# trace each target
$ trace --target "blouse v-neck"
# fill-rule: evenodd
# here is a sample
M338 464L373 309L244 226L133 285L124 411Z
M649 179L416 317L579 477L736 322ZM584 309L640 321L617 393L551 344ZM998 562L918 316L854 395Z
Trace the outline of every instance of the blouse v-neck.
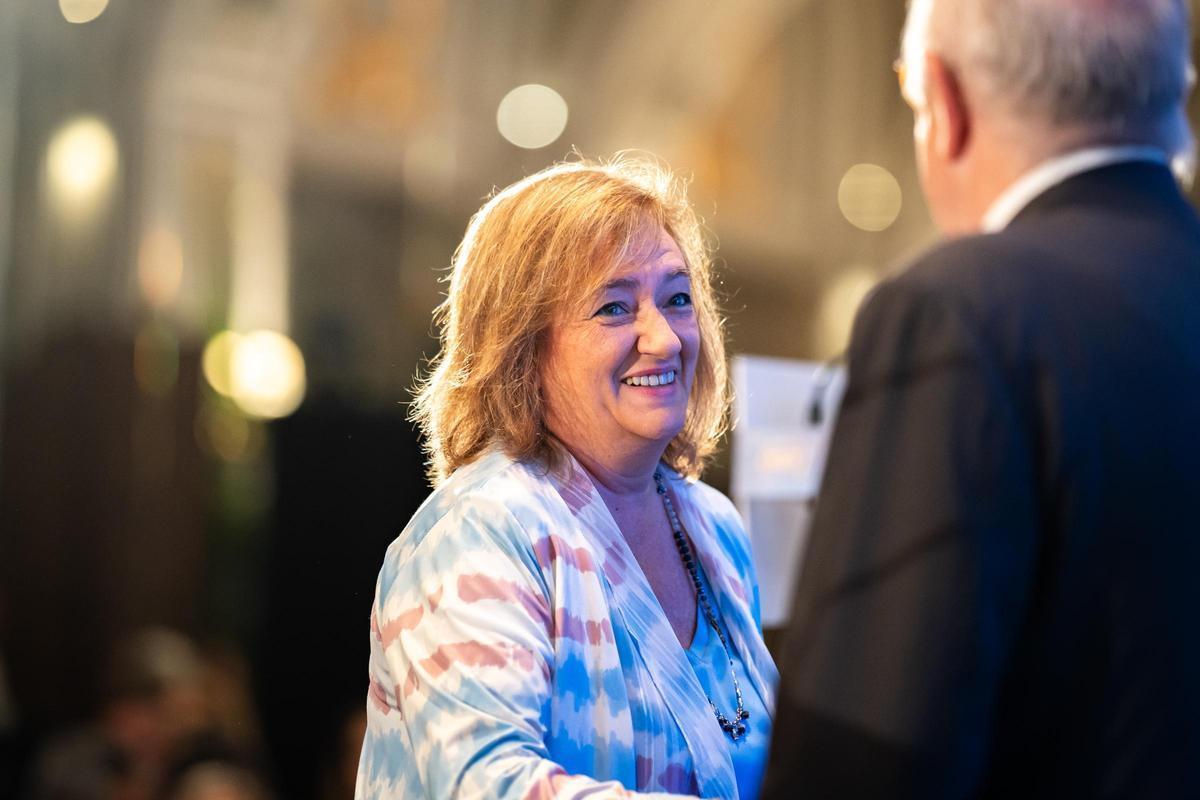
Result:
M731 658L739 681L744 686L750 686L750 679L741 656L731 648L727 659L725 649L706 621L697 597L697 620L692 642L685 651L690 664L706 694L727 716L732 714L736 703L729 663ZM769 753L770 716L757 691L743 691L744 706L750 714L747 724L747 735L736 742L725 736L733 765L740 800L756 800ZM702 567L698 574L711 596L712 589ZM725 624L717 611L719 624Z

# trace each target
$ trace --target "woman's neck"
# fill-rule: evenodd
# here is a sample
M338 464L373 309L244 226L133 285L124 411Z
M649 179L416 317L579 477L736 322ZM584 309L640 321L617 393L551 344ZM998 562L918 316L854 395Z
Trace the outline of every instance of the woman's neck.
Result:
M659 463L658 459L648 459L628 460L617 463L584 455L573 454L591 480L601 498L625 539L639 552L636 543L666 524L653 475Z
M611 506L614 501L619 502L623 499L635 499L654 492L653 475L659 464L661 452L643 452L630 454L597 456L589 453L571 451L572 455L584 468L604 500Z

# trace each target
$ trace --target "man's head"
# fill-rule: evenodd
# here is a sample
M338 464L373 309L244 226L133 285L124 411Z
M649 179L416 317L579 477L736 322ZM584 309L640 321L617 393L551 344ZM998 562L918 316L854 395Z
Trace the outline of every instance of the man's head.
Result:
M901 72L904 93L916 116L914 135L922 178L936 222L949 233L974 231L987 205L1020 174L1049 157L1080 147L1103 144L1147 144L1163 149L1169 156L1190 149L1192 140L1183 108L1191 79L1189 22L1186 0L911 0L902 48Z

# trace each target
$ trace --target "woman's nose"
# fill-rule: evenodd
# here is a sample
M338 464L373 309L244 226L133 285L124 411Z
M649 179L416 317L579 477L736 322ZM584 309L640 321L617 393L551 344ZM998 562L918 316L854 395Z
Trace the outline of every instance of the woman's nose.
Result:
M644 313L639 321L638 351L642 354L665 358L677 355L681 348L681 342L670 322L656 306Z

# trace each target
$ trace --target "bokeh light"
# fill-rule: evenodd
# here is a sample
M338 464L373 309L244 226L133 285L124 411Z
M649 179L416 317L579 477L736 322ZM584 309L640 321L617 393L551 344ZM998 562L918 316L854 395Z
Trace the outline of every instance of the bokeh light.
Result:
M100 16L108 6L109 0L59 0L60 11L65 19L69 22L79 24L90 22Z
M240 334L226 329L214 335L207 343L202 354L202 372L210 387L219 394L228 397L232 396L233 390L232 370L233 352L241 338Z
M157 309L163 309L173 304L178 297L183 275L183 250L179 237L169 229L157 225L146 232L139 247L138 258L138 280L143 297L149 305Z
M290 270L288 251L288 201L284 194L286 182L283 176L267 174L273 171L270 165L259 165L254 173L237 179L231 197L232 254L228 322L231 328L241 331L257 329L287 330Z
M231 393L234 401L246 414L261 418L277 418L286 416L294 411L303 399L306 386L304 359L299 349L291 339L280 333L267 330L259 330L242 335L233 347L230 365Z
M111 187L117 171L118 151L116 140L109 126L97 117L85 116L74 119L55 132L47 151L47 164L52 188L59 202L69 208L87 208L102 198Z
M195 434L198 443L204 451L225 462L238 463L254 460L261 455L265 444L265 435L261 423L248 418L227 400L215 399L202 404L195 421Z
M895 222L902 208L902 190L897 180L891 172L878 165L862 163L852 166L843 177L838 188L838 203L842 213L851 224L864 231L875 232L886 230Z
M502 136L514 145L527 149L538 149L553 143L564 131L568 118L568 106L564 99L554 90L541 84L525 84L510 91L502 100L497 110L497 125Z

